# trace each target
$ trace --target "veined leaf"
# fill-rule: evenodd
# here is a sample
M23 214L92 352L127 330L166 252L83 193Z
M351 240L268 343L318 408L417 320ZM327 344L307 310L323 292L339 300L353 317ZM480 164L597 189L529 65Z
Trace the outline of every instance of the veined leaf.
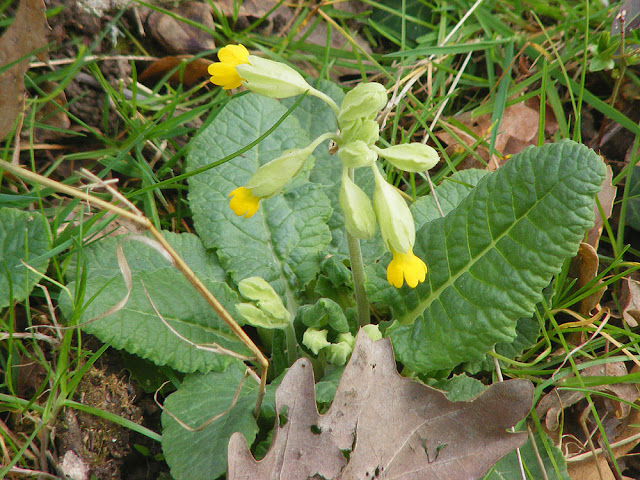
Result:
M0 309L9 305L13 301L22 301L27 297L41 277L27 268L22 264L22 260L38 271L45 272L48 265L48 259L39 258L49 252L49 247L46 222L42 215L36 212L22 212L16 209L6 208L0 208ZM10 290L13 295L10 299Z
M331 239L327 221L332 213L329 200L318 185L301 181L301 177L309 177L308 169L302 172L285 189L284 193L262 200L258 212L249 219L236 216L229 207L228 194L237 187L244 185L259 166L277 157L286 149L307 146L310 142L307 132L301 128L297 119L290 115L269 137L241 156L189 179L189 198L196 228L206 247L215 248L222 266L236 284L246 277L259 276L270 282L279 294L284 295L291 301L296 297L296 285L301 288L316 275L325 249ZM188 158L188 170L194 170L233 153L265 132L287 109L277 100L249 94L231 100L218 115L213 123L194 140Z
M177 370L185 372L223 370L232 359L227 355L198 349L193 344L215 346L243 355L250 355L249 351L196 291L186 278L154 249L140 242L126 241L121 245L132 275L132 287L129 299L123 308L83 326L83 330L100 338L103 342L150 360L158 365L168 365ZM86 274L86 283L83 300L84 308L77 321L82 323L102 315L126 296L127 288L117 263L116 248L122 237L103 239L86 248L84 266ZM220 280L224 278L214 256L207 252L194 234L164 234L170 244L188 263L207 287L235 319L235 304L239 302L238 295ZM59 300L60 309L68 319L73 315L72 301L63 290ZM67 285L71 292L76 292L76 280ZM176 332L163 323L163 318ZM158 317L154 305L162 317ZM147 298L145 287L151 299Z
M450 368L462 362L481 358L495 343L514 339L517 318L531 315L536 303L542 299L542 290L560 269L565 259L575 253L586 229L593 225L593 202L605 175L604 164L593 151L582 145L566 140L561 142L524 150L496 172L481 179L475 189L449 214L427 224L418 231L414 251L427 262L429 270L427 280L412 291L408 286L394 292L390 286L375 292L376 299L384 298L389 301L395 321L385 332L392 339L398 359L412 369L423 372Z
M163 431L162 440L163 452L171 469L172 477L178 480L216 479L226 471L227 447L229 439L234 432L241 432L246 441L252 443L258 431L258 427L253 412L257 397L258 385L252 377L245 377L246 368L242 362L234 361L222 372L214 372L188 375L175 393L167 397L162 418ZM191 431L182 426L166 412L168 411L194 430L217 415L221 416L200 431ZM231 406L241 382L243 383L236 403L230 411L225 412Z

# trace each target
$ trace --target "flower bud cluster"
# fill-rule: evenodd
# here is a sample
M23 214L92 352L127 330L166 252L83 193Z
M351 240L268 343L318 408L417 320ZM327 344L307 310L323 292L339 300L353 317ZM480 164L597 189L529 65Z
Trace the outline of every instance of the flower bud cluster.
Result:
M399 192L382 177L377 165L378 158L382 158L398 169L410 172L422 172L434 167L440 159L432 147L418 143L403 144L382 148L375 145L379 138L379 128L375 118L388 101L385 87L378 83L361 83L346 94L340 107L326 95L310 86L298 72L284 64L252 55L241 45L231 45L221 49L218 54L220 61L209 66L212 82L226 89L236 88L242 85L251 91L271 98L284 98L307 93L325 101L336 113L340 134L327 133L320 136L307 147L289 150L277 158L259 168L243 186L237 188L230 193L230 207L239 216L251 217L257 212L260 200L278 193L302 168L305 162L319 144L330 138L336 142L342 169L339 203L344 215L346 229L352 237L364 239L373 237L378 225L383 241L394 257L387 270L387 280L399 289L405 282L412 288L426 279L426 265L412 251L415 240L415 226L410 210ZM354 169L368 168L373 172L375 187L372 200L354 181ZM246 313L253 312L251 321L257 321L256 308L241 307Z
M397 168L411 172L420 172L434 167L440 158L432 147L418 143L397 145L386 148L379 148L375 144L379 138L379 130L375 118L388 101L385 87L377 83L362 83L346 94L338 114L340 133L338 155L343 165L342 181L339 198L339 202L345 218L345 228L354 237L362 239L373 237L378 224L385 244L394 257L387 270L388 281L399 289L405 282L412 288L426 279L426 264L411 252L415 241L415 226L410 210L399 192L383 178L376 164L377 159L381 157ZM373 172L375 183L372 203L368 196L353 182L353 170L368 166Z

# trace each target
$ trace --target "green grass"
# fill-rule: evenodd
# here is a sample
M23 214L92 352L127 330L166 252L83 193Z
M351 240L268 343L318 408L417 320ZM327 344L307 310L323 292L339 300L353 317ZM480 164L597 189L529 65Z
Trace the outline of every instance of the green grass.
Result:
M267 36L255 30L267 19L263 16L241 31L219 12L215 12L216 30L210 32L217 44L242 43L272 59L305 66L306 75L350 84L369 78L401 91L415 69L424 69L411 88L397 99L387 118L381 141L389 145L428 138L444 159L430 177L438 185L470 159L484 165L480 150L492 153L507 107L532 100L554 112L558 127L551 137L544 135L545 115L539 114L537 144L569 138L582 142L585 112L627 129L635 136L628 165L612 161L617 192L615 220L606 219L599 249L599 275L580 287L569 276L569 261L553 285L556 294L537 310L541 331L539 341L515 358L497 354L505 378L529 378L536 386L536 402L553 387L583 392L606 450L613 448L595 404L603 399L618 400L604 385L639 382L636 372L620 377L582 375L585 367L623 361L632 366L631 356L638 357L640 337L636 330L605 314L588 323L567 327L582 300L606 285L609 305L619 309L622 280L640 268L638 245L628 245L631 232L625 224L625 212L630 198L630 174L637 161L640 126L621 109L617 87L639 83L628 67L629 56L615 57L617 80L611 71L589 72L590 50L601 31L609 31L613 8L603 8L600 3L517 1L480 3L445 44L440 44L472 6L472 1L411 1L379 2L365 0L367 13L348 14L327 5L321 15L304 5L288 33ZM143 88L135 83L141 63L130 61L131 75L116 85L104 75L102 55L94 52L114 27L126 33L116 47L123 57L149 54L146 41L127 29L120 11L87 47L79 34L72 34L64 48L74 53L69 62L53 68L33 67L24 78L29 93L19 155L21 165L73 187L86 182L76 171L82 167L103 179L118 179L117 189L160 229L176 232L194 232L186 195L186 180L185 163L188 140L213 121L230 98L226 92L210 86L170 87L165 80ZM0 410L4 424L0 430L4 453L0 478L14 467L37 470L48 469L44 451L51 452L54 427L62 421L64 409L84 410L159 442L161 432L144 427L106 411L84 405L75 395L78 385L109 346L88 347L84 332L70 327L76 318L61 318L56 306L66 281L77 278L75 298L82 298L85 279L81 261L71 270L70 259L82 255L83 247L109 234L115 218L112 214L94 209L43 186L31 186L7 174L0 185L0 205L41 212L49 220L50 267L28 299L0 312L0 369L5 373L0 386ZM96 125L72 113L84 97L60 99L59 94L80 76L90 79L103 96L104 115ZM308 14L312 29L326 24L329 34L346 37L350 50L308 43L308 34L300 40L293 37ZM387 177L414 199L431 191L424 175L403 176L388 165ZM490 116L493 129L489 138L480 138L454 116L464 112ZM35 365L43 374L25 395L20 374L25 365ZM44 108L69 116L70 128L49 125ZM0 146L1 159L11 162L15 152L15 136L8 136ZM59 149L45 150L36 137L43 132L54 133ZM446 132L459 141L461 149L446 149L436 132ZM5 27L11 22L5 1L0 6L0 26ZM212 160L211 169L255 146L257 139L231 157ZM531 427L544 437L543 426L532 410ZM459 137L460 130L475 137L470 145ZM496 371L477 375L486 381L496 380ZM49 22L54 23L60 9L49 10ZM73 312L79 319L83 305L78 301ZM170 15L190 25L202 27L175 14ZM62 45L51 45L51 53L62 51ZM97 191L95 195L110 201L110 195ZM214 59L213 50L197 55ZM23 334L32 332L46 335L47 339ZM164 9L139 2L160 12ZM158 369L157 377L168 377Z

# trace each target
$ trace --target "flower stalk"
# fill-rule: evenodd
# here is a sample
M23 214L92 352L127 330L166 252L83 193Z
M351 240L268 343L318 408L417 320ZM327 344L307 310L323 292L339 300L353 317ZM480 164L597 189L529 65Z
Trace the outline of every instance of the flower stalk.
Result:
M370 312L368 299L364 285L365 279L365 274L360 243L359 239L352 235L346 229L346 235L350 260L352 274L354 286L354 290L357 312L358 326L361 327L370 323ZM354 176L354 169L350 168L348 172L350 178L353 182Z

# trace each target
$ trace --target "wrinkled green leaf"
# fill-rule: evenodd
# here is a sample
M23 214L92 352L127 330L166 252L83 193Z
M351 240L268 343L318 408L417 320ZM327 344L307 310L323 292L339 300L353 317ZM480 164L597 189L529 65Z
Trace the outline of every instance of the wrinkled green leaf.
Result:
M196 291L186 278L154 249L143 243L128 240L123 243L123 251L132 273L132 292L124 308L83 326L83 330L100 338L103 342L150 360L158 365L168 365L177 370L185 372L223 370L230 361L230 356L200 350L185 340L201 345L217 346L244 355L251 355L248 350ZM82 323L99 316L118 303L127 293L125 282L117 266L116 247L123 237L102 239L85 249L86 288L82 302L85 307L76 322ZM239 302L237 294L221 281L221 270L213 256L204 249L197 237L187 234L166 234L166 238L179 255L183 256L199 277L233 317L237 318L234 305ZM68 319L73 318L75 299L71 300L63 291L60 297L60 309ZM185 339L181 339L164 324L154 311L154 304L164 319ZM67 284L71 293L76 291L76 280ZM143 287L146 287L153 304L147 298Z
M249 219L236 216L228 206L228 194L237 187L243 185L259 166L277 157L286 149L307 146L311 141L295 117L289 116L270 136L243 155L189 179L189 199L193 214L195 226L206 247L215 249L223 268L236 284L245 277L259 276L270 282L279 294L291 299L295 298L297 290L313 279L319 269L320 262L331 239L327 221L332 213L329 201L318 185L303 181L309 172L305 169L285 189L284 193L262 200L258 212ZM231 100L204 131L193 141L188 157L188 170L193 170L229 155L256 139L273 125L287 110L281 103L273 99L248 94Z
M487 171L475 169L467 169L453 174L445 179L441 184L436 187L436 193L437 199L443 214L446 215L458 205L471 191L477 184L480 179L489 173ZM425 224L442 216L438 209L433 195L425 195L417 199L410 207L416 226L417 231Z
M201 431L192 432L186 429L164 411L162 415L163 434L162 439L163 452L170 467L172 476L177 480L207 480L217 478L226 471L227 453L227 446L229 439L234 432L240 432L248 442L252 443L259 429L252 412L257 398L258 384L251 376L244 380L237 402L234 407ZM246 368L240 361L234 361L222 372L210 372L206 374L193 374L187 376L176 392L168 396L164 404L165 409L192 428L197 428L212 418L224 412L231 406L239 385L243 380Z
M336 332L341 333L349 332L349 324L345 315L341 307L335 302L326 298L322 298L312 305L304 305L300 307L297 313L295 321L297 323L299 322L308 327L320 329L329 326Z
M25 300L41 277L26 268L22 263L23 261L38 271L44 273L48 266L49 259L38 258L49 252L49 244L46 221L42 215L36 212L22 212L16 209L6 208L0 208L0 308L8 306L11 302Z
M428 382L429 386L439 389L444 391L447 398L451 401L467 401L481 394L487 387L483 383L476 379L463 374L459 375L455 375L450 378L442 380Z
M386 335L392 338L397 358L408 367L419 372L451 368L460 363L481 358L495 343L513 340L517 318L531 315L536 303L542 299L542 291L561 267L565 259L575 253L586 229L593 225L593 202L604 178L604 164L595 152L582 145L567 140L537 148L528 148L512 158L505 166L480 180L474 190L447 216L428 223L418 231L414 251L428 263L428 279L413 290L407 287L397 290L378 281L370 283L371 301L390 304L395 324L386 329Z

